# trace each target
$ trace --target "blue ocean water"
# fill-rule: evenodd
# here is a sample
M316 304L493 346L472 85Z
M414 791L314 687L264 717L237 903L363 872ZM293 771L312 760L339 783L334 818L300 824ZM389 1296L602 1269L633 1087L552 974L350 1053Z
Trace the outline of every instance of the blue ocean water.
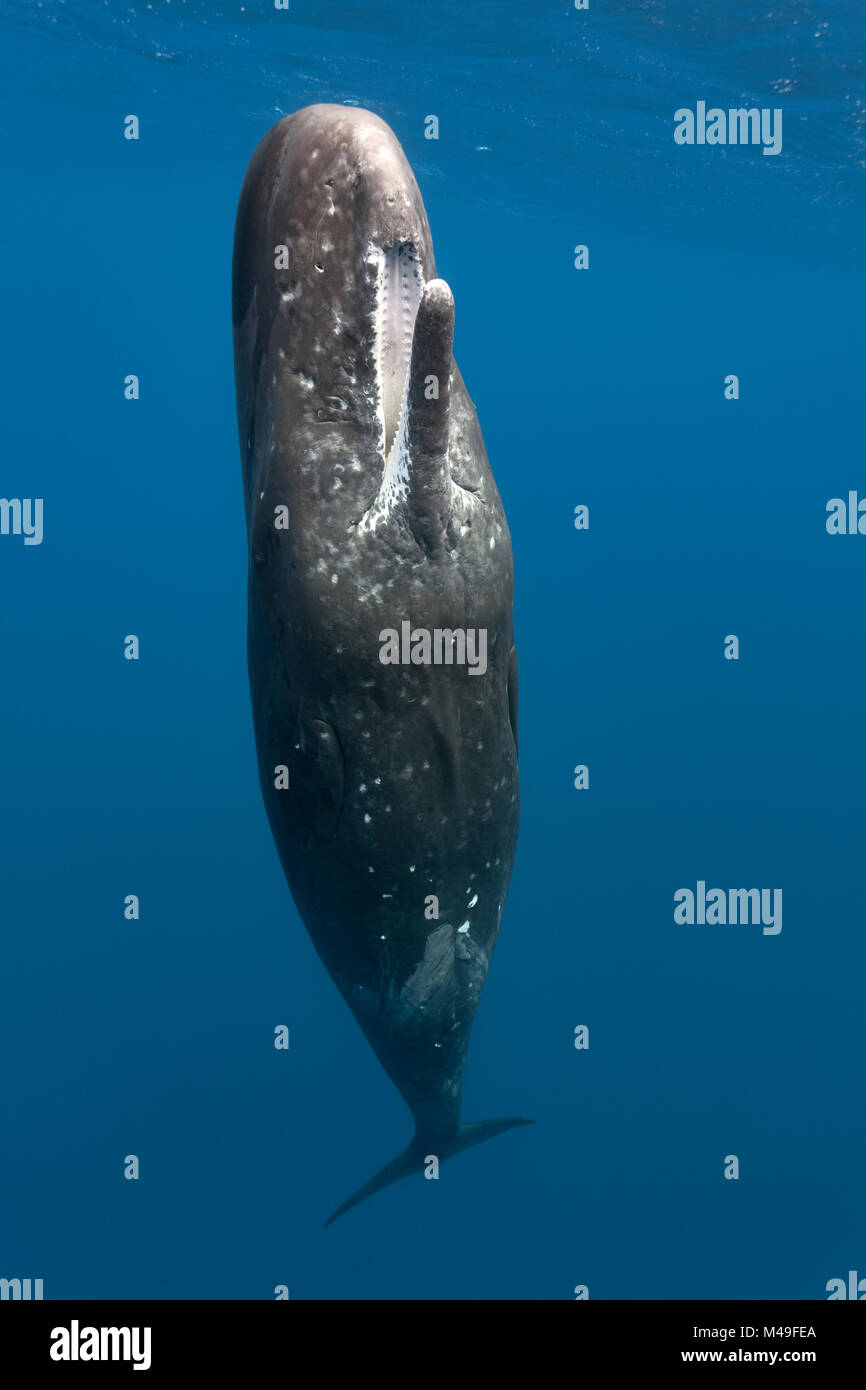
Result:
M266 4L1 0L2 122L3 497L45 499L42 545L0 535L3 746L0 1277L43 1277L45 1298L272 1298L278 1284L300 1299L568 1299L584 1284L591 1298L816 1298L851 1268L866 1276L864 1109L864 537L827 534L827 500L866 488L862 454L866 101L863 10L851 0L712 6L680 0L572 3L293 0L287 13ZM522 828L512 888L465 1069L465 1118L527 1112L537 1122L444 1165L440 1181L397 1185L324 1232L325 1215L409 1140L410 1119L309 944L280 871L258 788L245 663L246 552L235 418L229 290L233 219L246 161L279 116L315 101L348 102L379 112L401 139L426 201L439 265L457 300L456 355L476 406L513 534L521 689ZM675 144L674 111L696 105L782 109L783 151ZM783 929L675 924L673 894L697 885L783 888ZM125 895L140 896L141 920L124 920ZM140 376L141 400L124 400L126 374ZM276 1025L291 1028L290 1051L274 1051ZM123 637L135 633L141 660L123 660ZM127 114L140 117L140 140L122 138ZM729 633L740 637L739 661L722 655ZM589 247L589 269L574 269L574 246ZM576 765L589 766L589 789L574 790ZM122 1176L130 1154L140 1157L139 1181ZM572 524L578 504L590 507L588 531ZM439 140L424 139L427 115L439 116ZM574 1049L576 1026L589 1027L589 1050Z

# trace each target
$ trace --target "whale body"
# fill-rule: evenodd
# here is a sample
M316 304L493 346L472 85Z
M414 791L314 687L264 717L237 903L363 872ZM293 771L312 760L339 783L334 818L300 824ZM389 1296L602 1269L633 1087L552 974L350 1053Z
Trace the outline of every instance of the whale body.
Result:
M516 1117L461 1125L461 1080L471 1027L497 938L516 847L520 808L517 756L517 668L512 625L513 571L510 535L475 412L452 354L454 301L436 271L428 219L414 176L394 134L378 116L358 108L318 104L281 120L263 139L250 161L238 205L233 262L233 313L237 402L249 547L248 665L260 780L272 832L294 900L317 952L415 1120L415 1134L406 1151L355 1193L329 1220L389 1183L527 1120Z

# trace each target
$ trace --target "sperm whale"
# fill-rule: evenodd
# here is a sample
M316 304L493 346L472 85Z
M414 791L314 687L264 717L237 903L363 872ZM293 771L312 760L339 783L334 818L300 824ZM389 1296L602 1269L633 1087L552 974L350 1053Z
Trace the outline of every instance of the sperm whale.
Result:
M454 299L437 274L427 216L413 173L392 130L374 114L354 107L316 105L283 119L264 137L250 161L237 212L233 269L233 312L237 403L249 547L248 662L260 781L273 836L298 911L327 970L413 1116L415 1133L405 1151L338 1208L329 1221L392 1182L529 1120L520 1117L461 1123L462 1074L472 1025L499 930L516 848L520 811L517 747L518 682L513 630L513 563L509 530L472 403L453 357Z

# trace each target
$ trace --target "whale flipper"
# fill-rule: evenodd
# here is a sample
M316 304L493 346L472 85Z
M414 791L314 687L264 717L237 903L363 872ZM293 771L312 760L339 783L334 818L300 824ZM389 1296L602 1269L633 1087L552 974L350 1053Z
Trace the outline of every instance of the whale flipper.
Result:
M423 1170L426 1161L425 1148L430 1147L415 1140L403 1153L382 1169L358 1189L332 1213L324 1224L326 1228L351 1209L379 1191L406 1177L419 1174ZM483 1121L471 1122L461 1125L455 1138L445 1151L436 1155L442 1161L510 1129L535 1123L532 1119L524 1117L512 1117Z

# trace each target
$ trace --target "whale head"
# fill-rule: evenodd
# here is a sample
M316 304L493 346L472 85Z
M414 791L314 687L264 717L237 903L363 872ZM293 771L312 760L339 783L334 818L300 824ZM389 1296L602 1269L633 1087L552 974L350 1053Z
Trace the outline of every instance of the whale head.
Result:
M275 453L298 435L297 420L309 424L303 455L292 460L292 472L302 480L297 499L303 520L306 474L316 469L320 494L327 499L337 522L373 529L409 491L411 452L430 453L430 416L445 419L451 362L453 299L447 285L437 279L429 225L420 192L405 155L389 127L373 113L353 107L316 104L284 119L269 132L253 156L239 204L235 243L233 310L238 356L238 408L242 450L247 462L256 457L255 443L264 417L273 431ZM422 410L437 372L446 378L436 384L438 410ZM252 508L254 480L248 469L245 479L248 511ZM412 384L413 350L422 379Z

